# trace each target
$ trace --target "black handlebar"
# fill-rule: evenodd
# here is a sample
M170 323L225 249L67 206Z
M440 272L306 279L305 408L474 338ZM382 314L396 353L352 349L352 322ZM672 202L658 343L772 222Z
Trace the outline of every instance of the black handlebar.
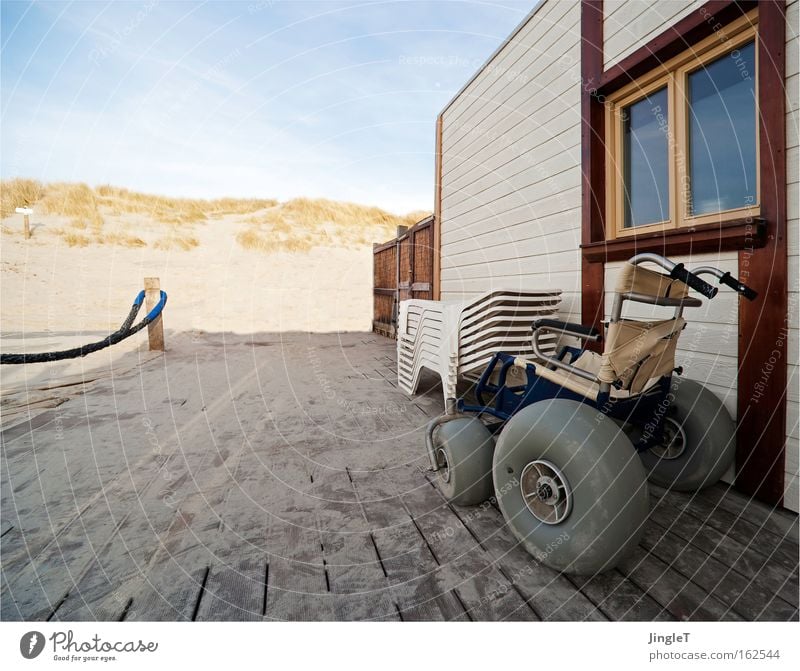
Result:
M670 274L670 278L679 280L699 293L710 299L717 295L718 289L704 281L703 279L687 270L682 263L675 265Z
M726 272L719 280L720 284L723 284L735 290L741 295L749 300L753 300L758 296L757 292L739 281L738 279L732 276L730 272Z

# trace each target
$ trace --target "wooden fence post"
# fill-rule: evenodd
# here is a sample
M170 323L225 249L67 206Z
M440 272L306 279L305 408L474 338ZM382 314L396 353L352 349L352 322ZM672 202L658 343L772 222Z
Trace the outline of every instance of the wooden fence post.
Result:
M148 326L149 351L165 351L163 327L162 313L152 322ZM160 299L160 282L158 277L151 277L149 278L144 278L145 300L145 307L148 312L154 308Z
M30 220L29 218L33 211L31 208L25 207L19 207L14 210L18 213L23 214L24 232L24 237L26 240L31 238Z

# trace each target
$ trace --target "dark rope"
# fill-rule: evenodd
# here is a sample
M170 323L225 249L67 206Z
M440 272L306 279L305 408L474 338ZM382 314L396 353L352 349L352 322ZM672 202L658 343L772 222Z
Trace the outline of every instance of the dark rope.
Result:
M48 362L81 357L118 343L136 333L159 317L167 301L167 295L164 291L160 291L160 299L157 305L136 325L132 325L139 311L144 300L145 292L141 291L137 296L128 315L118 330L97 342L66 350L56 352L36 353L4 354L0 355L0 364L18 364Z

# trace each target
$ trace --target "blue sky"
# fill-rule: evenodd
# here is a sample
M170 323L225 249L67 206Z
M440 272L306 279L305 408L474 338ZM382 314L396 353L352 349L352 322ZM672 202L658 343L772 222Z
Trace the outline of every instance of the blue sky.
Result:
M396 212L432 208L435 120L437 113L530 10L535 2L280 2L264 1L188 3L145 0L136 2L2 3L0 171L3 177L24 176L45 180L82 181L95 185L109 183L149 192L197 197L258 196L286 199L304 194L378 205Z

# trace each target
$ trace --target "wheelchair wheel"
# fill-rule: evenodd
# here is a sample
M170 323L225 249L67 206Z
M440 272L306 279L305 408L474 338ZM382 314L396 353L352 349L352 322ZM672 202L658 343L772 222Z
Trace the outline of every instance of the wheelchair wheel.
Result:
M625 554L639 543L649 509L646 474L631 442L613 421L590 406L569 400L556 399L535 403L521 410L508 423L498 439L494 457L493 474L496 497L507 524L529 553L546 565L557 570L589 576L613 568Z
M669 410L664 419L664 434L660 443L640 453L650 481L661 486L668 487L681 491L694 491L716 484L732 463L735 456L735 424L719 398L702 385L692 380L678 378L673 381L673 399Z
M484 501L492 496L492 460L494 441L490 432L479 419L472 417L463 417L447 422L439 427L435 451L438 466L437 485L449 501L457 505L475 505Z

